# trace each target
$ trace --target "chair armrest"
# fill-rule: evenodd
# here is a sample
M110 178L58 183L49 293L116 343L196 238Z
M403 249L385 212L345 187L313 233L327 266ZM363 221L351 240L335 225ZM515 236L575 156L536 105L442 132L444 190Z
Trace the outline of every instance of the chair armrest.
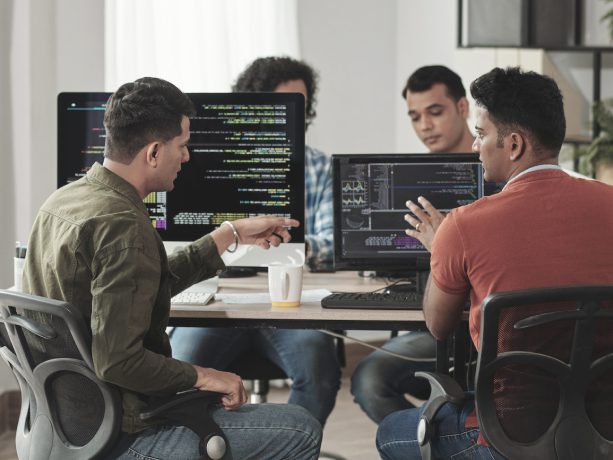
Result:
M176 425L188 427L200 437L200 454L206 459L215 460L224 459L227 448L227 441L224 435L209 413L209 406L218 403L222 395L218 393L191 389L166 398L157 398L152 400L146 410L139 415L141 420L146 421L156 417L163 417Z
M464 400L465 396L464 390L461 387L453 378L448 375L420 371L415 373L415 376L428 380L431 388L431 394L429 400L426 404L437 397L442 396L446 398L445 400L454 404L459 404Z
M152 398L146 410L139 414L139 418L143 421L149 420L155 417L164 416L170 411L186 403L196 400L203 400L211 404L219 401L222 395L218 393L203 391L194 388L166 398Z
M448 402L458 405L465 399L465 393L458 383L448 375L438 374L427 372L416 372L415 376L428 380L431 387L431 391L430 398L425 402L422 414L420 418L417 430L417 438L423 460L429 460L433 459L430 442L435 433L435 428L432 422L441 407Z

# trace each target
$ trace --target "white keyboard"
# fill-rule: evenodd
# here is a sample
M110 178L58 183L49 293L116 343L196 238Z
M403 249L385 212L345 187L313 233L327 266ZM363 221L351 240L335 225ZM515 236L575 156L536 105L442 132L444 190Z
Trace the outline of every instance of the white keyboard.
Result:
M171 298L171 305L205 305L213 299L215 294L214 293L197 291L191 291L187 290L182 292Z

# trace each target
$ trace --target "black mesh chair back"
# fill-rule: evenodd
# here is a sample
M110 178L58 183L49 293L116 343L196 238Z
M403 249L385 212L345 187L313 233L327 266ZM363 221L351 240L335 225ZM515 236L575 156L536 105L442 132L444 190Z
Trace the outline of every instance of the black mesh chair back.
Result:
M98 379L95 373L91 355L91 334L80 314L68 303L0 289L0 354L14 373L21 390L22 404L16 434L16 448L19 460L67 460L104 458L114 446L121 426L122 411L120 391L115 387ZM147 408L139 415L142 421L163 420L166 424L186 426L200 437L199 451L203 460L223 460L231 457L225 436L210 414L208 407L219 402L221 394L193 389L166 397L150 398Z
M509 459L613 459L613 313L613 286L575 286L537 289L492 294L484 300L481 312L481 340L476 375L475 395L480 428L485 438L496 450Z
M121 401L119 391L96 377L91 357L90 335L80 315L67 303L20 293L0 290L0 317L1 343L0 354L15 375L21 391L21 410L16 435L16 451L21 460L53 459L66 460L100 457L115 442L121 423Z

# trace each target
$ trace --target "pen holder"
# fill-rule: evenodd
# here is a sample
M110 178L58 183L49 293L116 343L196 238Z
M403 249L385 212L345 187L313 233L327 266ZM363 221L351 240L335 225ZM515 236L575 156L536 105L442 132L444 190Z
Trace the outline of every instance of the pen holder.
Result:
M25 262L25 258L20 258L14 257L14 289L18 291L22 291L22 280L23 270Z

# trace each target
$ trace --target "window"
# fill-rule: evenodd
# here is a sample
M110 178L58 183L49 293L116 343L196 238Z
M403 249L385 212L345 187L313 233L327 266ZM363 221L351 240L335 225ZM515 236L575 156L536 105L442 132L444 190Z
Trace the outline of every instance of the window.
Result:
M105 80L106 90L113 91L121 84L145 76L153 76L165 79L175 84L183 91L199 92L227 92L239 73L256 57L275 55L287 55L299 59L296 0L105 0Z

